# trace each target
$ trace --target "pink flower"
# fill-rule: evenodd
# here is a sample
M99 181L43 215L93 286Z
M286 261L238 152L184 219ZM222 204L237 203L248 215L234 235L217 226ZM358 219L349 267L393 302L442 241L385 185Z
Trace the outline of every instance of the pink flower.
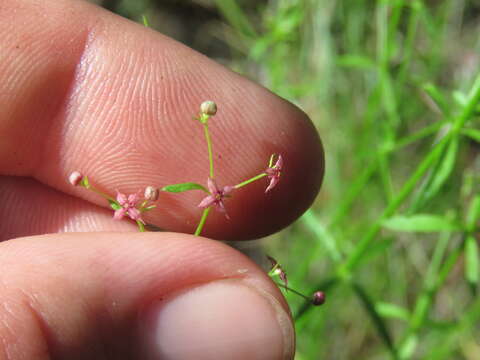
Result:
M121 208L117 210L115 210L114 217L115 220L121 220L124 216L128 215L132 219L136 221L140 221L141 223L146 224L141 217L141 212L137 208L137 203L139 199L139 194L131 194L127 196L117 191L117 195L116 199Z
M285 271L282 267L278 262L277 260L272 257L267 255L267 259L271 262L271 269L270 271L274 270L274 275L278 275L280 279L284 284L286 289L288 290L288 281L287 276Z
M232 186L226 186L220 190L214 180L210 178L208 178L207 184L210 194L201 201L198 207L207 208L213 205L217 208L217 210L224 213L227 219L230 219L226 211L224 204L224 199L227 195L233 191L234 187Z
M266 193L272 189L278 184L283 167L283 159L281 155L279 155L277 160L274 166L266 169L265 172L268 176L270 182L268 186L265 191L265 193Z

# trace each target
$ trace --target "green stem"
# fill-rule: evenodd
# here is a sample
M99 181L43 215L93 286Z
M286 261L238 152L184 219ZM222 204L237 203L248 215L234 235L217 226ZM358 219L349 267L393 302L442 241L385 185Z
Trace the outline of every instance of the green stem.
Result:
M115 199L107 194L102 192L98 190L92 186L89 186L88 189L94 192L108 200L112 201L116 203L117 203L116 199Z
M137 220L136 221L136 222L138 226L140 232L145 232L145 227L143 223L141 221Z
M196 230L194 234L196 236L200 236L207 218L210 211L211 207L209 207L203 210L202 216Z
M346 262L339 269L341 275L346 275L355 267L366 251L380 230L382 222L387 218L394 214L396 211L415 188L417 183L423 176L441 152L450 139L452 133L448 133L443 139L439 141L419 165L411 177L407 181L398 195L393 200L371 227L364 237L360 241Z
M339 205L337 210L333 217L329 227L332 228L337 227L348 213L354 201L355 201L365 185L377 170L379 163L378 161L372 161L370 164L349 188L347 194L344 198L345 200ZM399 140L396 144L382 151L385 154L390 154L417 141L435 133L448 122L446 121L441 121L428 126L411 135Z
M204 131L208 149L209 164L210 170L210 178L213 179L214 177L214 170L213 157L212 144L208 128L208 124L206 123L204 123Z
M210 178L214 180L214 169L213 156L212 143L208 127L208 117L201 121L204 127L204 131L205 137L207 143L209 162L209 168ZM200 236L211 208L204 209L203 213L195 232L193 235Z
M453 129L438 142L417 168L415 172L405 184L399 194L389 205L358 244L349 258L339 269L341 275L347 275L355 267L370 245L380 230L382 221L395 213L395 212L410 194L414 189L417 183L423 176L437 158L443 149L450 140L454 133L458 133L466 122L473 116L476 107L480 99L480 75L478 75L470 93L469 100L467 104L458 117L454 121Z
M260 174L242 182L234 186L235 189L237 189L249 184L266 176L268 175L266 173L262 173Z
M435 145L418 166L412 175L403 186L399 193L373 224L367 232L365 236L361 239L348 258L344 263L337 267L337 277L344 280L348 280L352 272L359 263L380 230L383 220L394 214L415 188L418 182L428 170L436 160L453 136L455 136L462 131L462 127L475 115L476 107L480 101L480 73L475 80L474 84L471 89L467 103L458 116L453 119L453 125L449 132L439 141ZM447 275L460 253L456 250L448 259L443 271L438 278L443 280ZM297 320L302 317L311 304L303 304L295 318ZM330 285L337 285L339 281L335 281Z
M278 263L276 264L275 264L273 268L268 272L268 276L271 277L276 276L275 272L280 266L280 264Z
M455 121L454 124L453 131L459 132L466 122L472 117L476 110L477 105L480 101L480 73L476 78L473 85L469 95L469 100L467 104L463 109L463 110Z
M290 291L296 294L309 301L310 303L312 299L297 291L279 282L275 282L277 286L281 287L288 291Z

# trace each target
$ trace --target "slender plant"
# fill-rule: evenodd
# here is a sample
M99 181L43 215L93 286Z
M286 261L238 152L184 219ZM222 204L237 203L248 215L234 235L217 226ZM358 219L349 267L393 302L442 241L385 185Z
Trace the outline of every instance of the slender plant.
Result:
M202 125L206 142L209 164L208 178L206 186L193 182L185 182L163 186L160 191L158 187L148 186L144 189L142 198L139 192L127 195L118 191L115 198L101 191L92 185L88 177L83 175L80 171L75 171L70 174L69 181L73 186L80 186L97 194L107 200L114 213L113 218L117 220L128 218L136 222L140 232L146 232L145 222L141 215L156 208L153 203L159 199L159 191L173 193L180 193L193 190L205 192L206 196L197 206L203 209L202 213L195 231L193 235L200 236L212 208L224 214L226 219L230 219L225 205L225 200L233 196L234 191L239 189L263 178L267 178L268 182L265 193L272 191L279 181L284 167L284 162L281 154L272 154L269 159L267 167L258 174L235 185L230 185L219 187L215 177L215 172L212 140L209 129L209 121L217 112L217 104L212 101L205 101L200 106L200 113L193 119ZM325 301L325 294L320 291L315 291L312 296L306 296L288 286L287 276L285 271L275 259L268 257L272 265L268 273L270 277L280 280L276 282L279 287L291 291L307 300L313 305L322 305Z

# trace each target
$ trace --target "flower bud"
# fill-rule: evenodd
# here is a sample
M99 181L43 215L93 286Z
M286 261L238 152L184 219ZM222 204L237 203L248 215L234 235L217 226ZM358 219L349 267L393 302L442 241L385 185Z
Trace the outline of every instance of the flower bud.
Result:
M315 306L317 306L321 305L325 303L325 293L321 291L316 291L313 295L311 299L311 303Z
M83 173L82 175L79 171L75 171L71 173L68 179L71 185L76 186L80 184L80 183L83 179Z
M206 115L213 116L216 114L217 110L217 106L215 102L211 101L206 101L202 103L200 107L200 111L201 113Z
M152 186L148 186L145 188L144 197L145 199L150 201L154 201L158 200L159 194L159 190L156 188Z

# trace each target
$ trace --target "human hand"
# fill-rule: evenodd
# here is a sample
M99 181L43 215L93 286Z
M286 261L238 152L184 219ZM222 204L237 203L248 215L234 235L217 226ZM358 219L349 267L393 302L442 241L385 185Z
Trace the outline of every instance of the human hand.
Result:
M262 183L247 187L228 204L231 222L212 212L203 235L222 240L250 239L273 233L295 220L313 201L323 177L323 152L314 128L303 113L264 89L166 37L83 2L50 0L4 0L0 8L0 134L0 240L9 240L0 244L0 358L11 359L276 359L293 357L294 337L287 305L275 286L261 270L241 254L216 241L175 233L137 233L134 223L112 221L112 212L95 195L70 186L65 179L72 170L80 170L93 178L99 187L132 193L147 185L163 186L188 179L206 182L203 138L189 120L201 101L213 98L220 107L212 129L217 153L216 166L226 184L262 168L271 153L282 153L287 169L273 195L265 196ZM195 206L203 195L192 192L179 197L163 194L156 210L145 215L147 221L174 232L193 232L199 211Z

